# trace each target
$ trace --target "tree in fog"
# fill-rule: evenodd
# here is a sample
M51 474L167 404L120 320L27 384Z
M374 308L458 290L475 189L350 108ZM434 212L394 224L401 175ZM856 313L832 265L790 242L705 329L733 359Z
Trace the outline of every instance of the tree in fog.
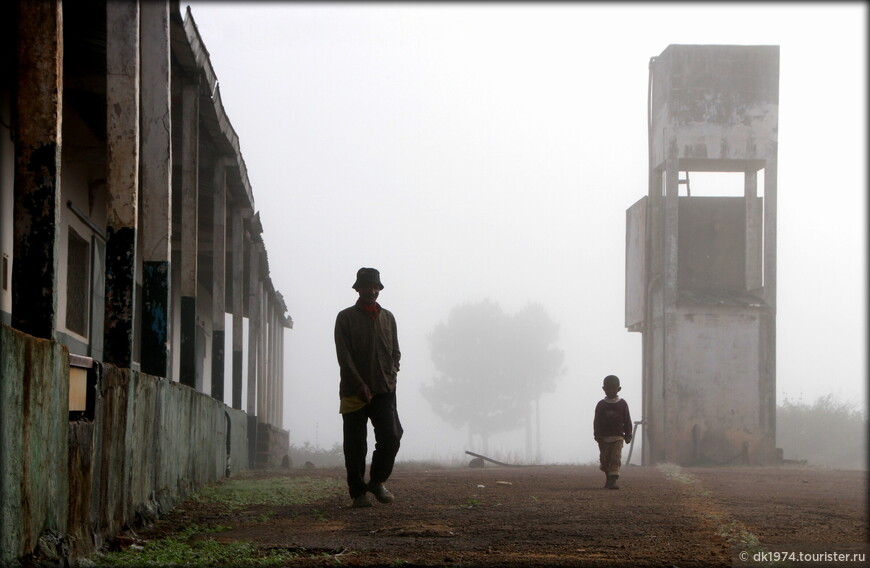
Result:
M432 359L438 374L431 384L421 385L422 393L437 414L457 428L468 427L469 440L479 437L483 451L488 450L488 440L491 435L525 426L527 430L527 444L530 444L532 409L544 392L552 392L563 369L564 352L554 346L558 338L559 326L554 323L539 304L531 303L512 316L506 315L496 303L486 300L459 306L451 310L446 322L439 323L428 336Z

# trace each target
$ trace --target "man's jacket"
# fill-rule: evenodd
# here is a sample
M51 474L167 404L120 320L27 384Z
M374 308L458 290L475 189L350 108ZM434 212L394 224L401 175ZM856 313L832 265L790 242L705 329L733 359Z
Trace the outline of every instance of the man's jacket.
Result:
M357 395L363 383L367 385L373 395L391 392L395 390L401 355L398 342L395 318L390 311L380 308L378 316L374 319L359 306L355 305L339 312L335 326L335 342L338 361L340 368L340 397Z

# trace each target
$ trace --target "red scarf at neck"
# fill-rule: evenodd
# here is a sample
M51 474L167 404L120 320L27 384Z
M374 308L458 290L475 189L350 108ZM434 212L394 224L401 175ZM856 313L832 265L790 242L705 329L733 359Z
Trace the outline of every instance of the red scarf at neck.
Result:
M364 310L369 316L373 320L377 318L380 310L380 306L376 302L371 304L358 300L356 304Z

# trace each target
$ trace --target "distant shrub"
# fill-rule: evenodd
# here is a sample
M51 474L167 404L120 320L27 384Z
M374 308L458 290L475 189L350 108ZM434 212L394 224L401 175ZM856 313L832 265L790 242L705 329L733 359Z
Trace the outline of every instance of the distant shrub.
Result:
M319 448L312 445L307 441L301 446L291 445L289 449L289 455L291 467L298 468L304 468L307 462L318 468L323 468L343 466L344 462L342 443L336 442L330 449Z
M867 469L867 418L863 410L857 404L837 401L831 393L817 399L813 404L793 403L787 399L777 409L777 446L782 448L784 459L805 460L811 464L834 468Z

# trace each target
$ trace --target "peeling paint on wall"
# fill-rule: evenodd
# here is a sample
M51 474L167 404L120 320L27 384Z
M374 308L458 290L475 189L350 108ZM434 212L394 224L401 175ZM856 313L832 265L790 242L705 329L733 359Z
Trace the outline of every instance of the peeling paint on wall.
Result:
M143 261L142 312L141 365L142 371L157 376L165 377L167 373L167 368L169 357L168 321L170 290L169 272L170 268L168 261Z
M14 327L37 337L51 338L55 336L57 304L56 286L57 270L57 228L59 224L59 155L57 143L46 143L19 155L15 182L14 213L15 217L13 230L15 247L12 280L12 322Z
M196 297L182 296L180 303L180 344L179 348L180 360L180 368L179 379L182 384L195 388L196 380Z
M211 394L216 400L224 401L224 375L225 331L217 329L213 331L212 346Z
M133 356L133 328L135 285L135 229L129 227L115 228L110 226L107 230L105 279L106 285L104 342L104 360L120 367L130 368Z

